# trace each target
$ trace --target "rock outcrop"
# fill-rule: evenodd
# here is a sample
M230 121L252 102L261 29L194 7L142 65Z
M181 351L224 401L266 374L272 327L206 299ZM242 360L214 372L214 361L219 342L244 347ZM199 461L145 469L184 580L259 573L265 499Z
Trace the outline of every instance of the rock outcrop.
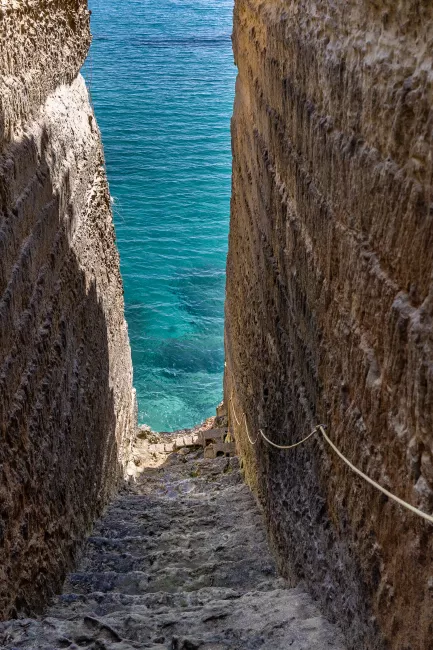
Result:
M432 210L433 46L433 5L415 0L370 2L354 0L315 2L308 0L236 0L233 42L238 74L233 122L233 193L227 274L225 399L248 479L261 497L281 567L294 581L303 577L314 595L343 626L350 647L422 650L433 646L432 606L433 582L433 536L430 524L391 502L351 472L318 437L293 451L274 451L261 439L253 447L248 440L261 427L277 444L296 442L320 422L328 425L331 438L356 466L401 498L431 513L433 506L433 214Z
M131 356L124 314L123 293L100 136L83 79L79 73L90 43L89 14L84 0L29 0L22 2L4 0L0 5L0 452L0 616L6 617L41 606L52 591L59 588L84 534L111 494L129 457L134 421Z

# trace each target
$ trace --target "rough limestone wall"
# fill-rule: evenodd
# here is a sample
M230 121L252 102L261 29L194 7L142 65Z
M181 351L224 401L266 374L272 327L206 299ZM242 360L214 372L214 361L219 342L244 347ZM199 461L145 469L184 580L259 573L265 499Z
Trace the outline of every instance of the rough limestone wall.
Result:
M38 609L61 582L74 557L78 543L114 488L128 458L134 421L131 356L124 314L123 294L100 136L82 77L78 75L90 44L89 13L83 0L8 2L0 2L0 514L0 617L11 617L18 611Z
M235 0L233 43L238 72L233 123L233 194L227 275L225 399L249 480L264 503L271 534L282 568L293 581L302 578L331 615L343 625L350 647L422 650L433 647L433 526L395 505L354 475L319 438L293 451L273 451L260 440L254 448L247 441L243 415L252 436L260 425L279 444L298 441L319 422L325 423L334 442L358 467L397 495L430 513L433 509L433 219L432 186L433 156L433 3L425 1L309 0Z

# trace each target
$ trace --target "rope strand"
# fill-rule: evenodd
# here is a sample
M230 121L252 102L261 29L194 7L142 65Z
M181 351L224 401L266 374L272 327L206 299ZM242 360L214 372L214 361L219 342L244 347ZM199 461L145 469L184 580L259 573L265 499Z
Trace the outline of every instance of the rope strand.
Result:
M325 440L338 456L357 474L370 484L395 502L428 521L428 522L433 523L433 516L430 515L422 511L396 496L369 477L356 467L344 456L327 435L322 425L319 425L318 428Z
M248 428L247 423L246 416L244 412L244 417L245 427L248 439L251 444L254 445L256 444L259 438L259 434L258 433L254 441L251 439Z
M305 438L298 442L290 445L279 445L273 442L268 438L266 436L260 428L259 430L260 434L267 443L274 447L278 449L292 449L304 443L309 439L315 434L317 433L317 431L318 427L315 427L313 431L305 437Z
M259 435L257 435L255 440L253 441L250 436L247 424L246 415L244 412L244 419L245 427L248 439L250 443L250 444L254 446L257 442L259 437ZM233 390L231 396L230 400L232 407L234 417L239 427L241 423L237 417L233 402Z
M371 485L398 504L432 524L433 524L433 515L426 513L398 497L372 479L350 462L342 453L327 435L324 426L320 424L316 426L312 432L299 442L289 445L279 445L270 440L261 429L253 442L249 432L245 413L243 413L246 433L248 439L251 445L255 445L260 436L270 445L275 448L283 450L292 449L301 445L308 441L312 436L319 432L321 433L325 441L345 464L355 473ZM234 417L238 425L241 424L237 416L233 401L233 390L230 399Z
M233 390L231 396L230 400L232 407L234 416L237 424L240 426L240 422L237 417L233 402Z

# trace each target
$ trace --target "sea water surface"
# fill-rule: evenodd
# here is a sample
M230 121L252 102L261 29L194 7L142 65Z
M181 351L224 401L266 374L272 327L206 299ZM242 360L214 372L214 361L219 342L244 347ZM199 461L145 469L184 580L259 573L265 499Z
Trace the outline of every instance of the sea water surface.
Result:
M104 145L125 292L126 314L130 336L139 409L139 422L148 424L155 430L168 431L190 426L213 414L222 396L223 350L223 318L231 175L230 125L236 72L231 47L233 0L91 0L93 44L83 72L90 90Z

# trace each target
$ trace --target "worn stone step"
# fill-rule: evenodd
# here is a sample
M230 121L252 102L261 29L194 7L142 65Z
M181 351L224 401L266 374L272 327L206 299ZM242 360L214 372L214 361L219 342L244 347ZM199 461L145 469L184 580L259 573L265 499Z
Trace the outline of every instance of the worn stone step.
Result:
M118 538L134 536L143 536L151 538L157 538L167 533L182 535L192 535L196 533L206 534L212 538L217 527L219 535L231 531L232 527L229 521L230 517L228 513L224 518L210 515L201 517L187 518L172 521L168 518L159 522L158 527L153 526L151 522L132 519L132 520L107 517L109 518L96 528L95 533L99 536L110 538ZM237 520L239 525L246 527L250 527L254 526L254 519L246 517L246 521Z
M181 521L164 520L155 526L151 523L131 518L131 520L115 518L109 520L95 531L96 536L108 538L141 537L148 539L150 544L155 540L162 537L169 537L173 538L177 535L181 538L199 536L203 538L219 538L235 534L226 517L210 516L198 518L185 518ZM238 525L251 530L253 535L256 528L255 521L248 518L238 517Z
M256 509L255 503L250 493L246 490L237 490L230 495L230 491L219 492L211 497L206 497L202 494L189 495L181 500L161 497L157 500L138 496L129 496L115 502L106 510L103 520L95 528L115 518L127 517L129 521L135 518L154 524L169 521L174 522L183 520L185 516L189 518L198 518L208 515L217 515L226 517L234 513L246 519L250 518L255 519L261 515ZM227 502L227 496L234 497L228 509Z
M252 524L238 528L189 531L182 533L171 528L164 529L157 534L151 536L145 535L128 535L108 537L102 536L93 536L87 540L85 552L98 553L100 548L104 553L116 550L120 553L142 554L144 550L148 552L163 551L180 548L195 550L207 548L211 554L218 548L237 548L247 543L259 550L266 542L266 535L264 530Z
M274 583L274 587L245 593L235 589L219 587L208 587L190 592L184 591L172 593L164 592L157 592L135 595L112 592L107 593L95 592L87 594L64 594L57 598L50 610L50 616L58 619L79 617L90 613L95 616L100 617L121 613L127 614L134 611L154 616L164 613L176 611L178 616L182 616L186 612L194 612L199 613L208 604L229 602L233 608L233 601L254 595L259 603L265 591L275 591L279 589L284 590L286 605L296 606L303 592L297 588L287 589L284 580L280 579Z
M188 591L212 586L241 588L248 592L256 584L276 576L275 566L269 559L249 558L234 562L226 560L222 563L210 557L207 562L198 561L191 567L175 565L156 570L150 566L148 571L135 570L123 573L113 571L73 573L69 576L64 586L64 592L87 593L94 591L99 591L103 592L114 591L131 594L137 594L145 592L164 591L170 592L182 590Z
M261 515L257 512L251 512L251 507L255 505L251 498L246 498L228 507L227 502L223 499L211 502L204 502L201 498L189 503L180 505L176 507L170 502L162 502L158 507L148 508L139 502L120 506L114 506L106 511L103 523L98 524L95 529L105 526L114 520L125 521L136 523L146 523L152 526L161 526L167 524L182 526L185 519L191 521L217 517L221 519L227 519L232 514L246 521L256 521Z
M237 589L225 587L204 587L194 591L182 591L174 592L158 591L136 595L126 594L118 592L91 592L87 594L67 593L57 597L50 609L50 615L59 618L69 617L88 612L92 612L99 616L118 611L130 611L131 607L160 611L167 609L199 609L206 603L216 601L233 600L243 596L244 592ZM284 587L284 580L280 578L280 587Z
M156 530L150 525L146 523L123 521L110 521L98 528L97 534L107 537L119 538L127 536L146 536L156 538L161 536L166 531L173 531L169 521L162 523ZM207 531L210 537L212 534L212 530L215 519L211 517L204 517L193 521L180 523L176 528L177 534L182 534ZM227 530L230 526L222 524Z
M226 500L226 494L233 492L233 496L236 495L236 499L231 504L231 508L241 510L241 502L254 504L254 500L250 492L245 485L225 485L220 482L213 486L211 480L201 481L199 477L194 477L193 489L186 494L181 495L174 492L174 498L161 494L156 498L145 495L125 493L121 498L118 498L107 508L106 513L110 512L116 509L127 510L130 508L135 509L141 509L148 517L152 517L156 513L163 507L172 512L177 512L186 508L193 508L208 505L215 507L221 506ZM178 483L174 482L169 485L173 486L182 483L179 481ZM211 491L215 486L215 492ZM190 482L186 481L190 486Z
M102 643L104 648L123 648L127 646L145 648L160 646L166 650L174 648L217 648L244 650L343 650L341 637L334 627L321 617L311 600L305 593L292 594L290 589L277 589L264 592L252 592L231 600L212 600L204 603L198 608L171 611L168 607L163 611L153 611L138 604L131 603L127 611L119 610L103 615L75 615L68 619L48 618L37 624L37 631L33 630L35 623L31 621L25 630L25 639L33 636L38 639L38 649L67 647L65 639L81 647L100 648ZM22 621L10 623L9 634L16 648L20 647L17 631L22 628ZM52 645L43 645L40 638L48 640Z
M195 549L190 547L178 547L173 549L171 543L166 550L160 549L156 544L153 550L148 548L145 540L132 546L127 544L111 547L106 544L94 545L92 549L88 548L79 566L81 572L97 571L112 570L117 572L144 571L151 569L155 571L160 570L164 567L177 566L183 568L194 568L201 563L205 564L210 558L218 562L232 562L243 561L249 557L255 557L256 553L262 550L266 553L266 539L258 540L254 539L237 546L233 546L225 544L217 544L199 545Z

